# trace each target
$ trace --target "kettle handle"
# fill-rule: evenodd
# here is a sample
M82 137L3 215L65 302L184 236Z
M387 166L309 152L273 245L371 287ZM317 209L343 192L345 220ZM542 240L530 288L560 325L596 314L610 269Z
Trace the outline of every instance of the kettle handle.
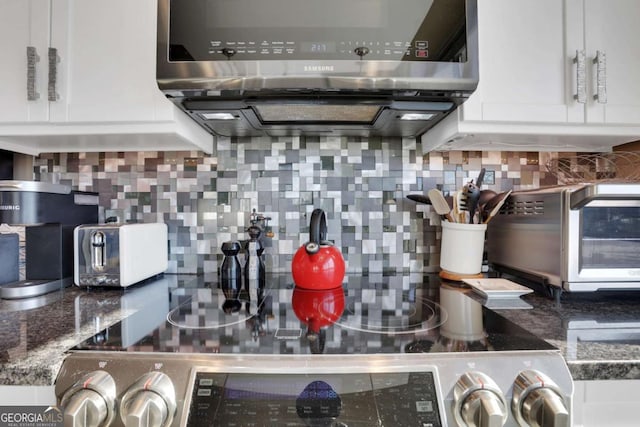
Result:
M326 213L321 209L315 209L312 213L310 223L310 241L305 246L306 251L310 254L318 253L321 244L326 244L327 227L326 220Z

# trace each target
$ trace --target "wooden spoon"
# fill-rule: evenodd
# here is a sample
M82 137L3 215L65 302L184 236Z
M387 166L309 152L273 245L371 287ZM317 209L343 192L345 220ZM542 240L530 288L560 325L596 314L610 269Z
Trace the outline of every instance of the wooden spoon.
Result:
M433 209L440 215L446 217L449 222L455 222L452 217L450 213L450 207L441 191L437 189L431 189L427 193L432 205Z
M485 207L491 203L492 203L493 207L486 218L483 223L488 224L491 219L497 214L505 202L508 196L511 194L512 190L508 190L507 192L503 192L489 201ZM496 201L494 206L493 204L494 200Z

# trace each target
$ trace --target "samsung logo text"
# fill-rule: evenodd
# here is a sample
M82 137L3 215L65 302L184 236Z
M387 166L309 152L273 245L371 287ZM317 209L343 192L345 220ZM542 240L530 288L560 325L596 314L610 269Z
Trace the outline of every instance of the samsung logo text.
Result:
M305 65L304 67L304 71L307 72L315 72L330 71L334 71L334 66L330 65Z

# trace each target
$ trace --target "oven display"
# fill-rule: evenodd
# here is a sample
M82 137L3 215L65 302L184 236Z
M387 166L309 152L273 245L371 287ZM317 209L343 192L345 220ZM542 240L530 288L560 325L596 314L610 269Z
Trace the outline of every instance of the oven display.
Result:
M309 0L171 0L169 14L169 60L174 62L193 61L248 60L382 60L466 62L466 17L465 0L404 0L400 3L393 0L326 0L321 2Z
M414 425L434 427L443 426L438 409L438 399L433 372L357 374L235 374L198 372L195 378L187 425L193 427L217 425L240 426L284 425L289 426L331 425L335 422L350 426L385 426Z

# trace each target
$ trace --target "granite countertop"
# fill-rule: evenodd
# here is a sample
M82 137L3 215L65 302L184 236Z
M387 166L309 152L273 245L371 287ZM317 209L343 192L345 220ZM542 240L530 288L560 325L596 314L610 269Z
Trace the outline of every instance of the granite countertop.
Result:
M137 319L140 324L147 324L149 329L163 321L168 310L156 304L160 301L166 301L169 289L174 288L187 281L197 281L197 276L164 275L160 279L125 289L89 289L73 286L40 297L21 300L0 300L0 385L52 385L65 356L65 352L80 342L90 338L103 329L124 319L135 317L137 313L145 314ZM148 308L153 310L150 316Z
M640 379L640 292L621 292L563 293L558 300L538 293L533 293L522 296L521 300L532 307L527 309L494 309L498 313L560 349L567 363L574 380L595 380Z
M139 339L164 321L168 310L169 294L182 287L203 287L209 278L190 275L164 275L158 279L125 289L87 289L72 287L36 299L11 301L0 300L0 385L52 385L67 350L84 340L99 337L96 333L117 322L126 319L130 327L130 340ZM560 349L575 380L640 379L640 293L564 294L558 301L537 293L525 295L519 300L521 308L493 308L496 312Z

